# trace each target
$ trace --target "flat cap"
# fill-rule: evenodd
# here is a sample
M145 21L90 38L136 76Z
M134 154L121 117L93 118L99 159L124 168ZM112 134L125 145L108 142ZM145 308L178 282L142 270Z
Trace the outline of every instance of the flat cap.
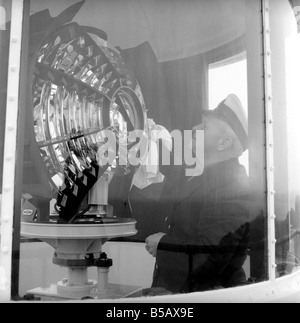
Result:
M225 122L229 125L236 135L242 145L244 151L248 149L248 124L246 114L244 109L239 98L234 94L229 94L224 100L220 102L218 106L213 110L204 110L203 113L205 115L212 115L217 118Z

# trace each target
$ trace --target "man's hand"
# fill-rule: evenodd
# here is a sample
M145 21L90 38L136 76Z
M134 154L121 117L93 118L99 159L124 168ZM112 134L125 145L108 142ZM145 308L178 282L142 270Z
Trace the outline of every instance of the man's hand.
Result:
M152 235L147 238L146 237L145 243L146 241L146 249L149 253L150 254L154 257L156 257L157 253L157 251L158 245L163 236L167 235L164 233L158 233L153 235Z

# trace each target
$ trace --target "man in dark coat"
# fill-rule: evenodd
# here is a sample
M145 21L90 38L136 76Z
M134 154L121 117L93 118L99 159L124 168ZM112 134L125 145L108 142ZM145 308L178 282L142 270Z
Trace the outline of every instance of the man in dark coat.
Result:
M174 293L196 291L235 286L245 283L246 279L243 265L247 255L247 248L249 229L249 197L248 178L245 168L240 165L238 158L247 149L248 141L247 120L241 104L238 98L231 94L213 111L208 111L203 114L203 122L193 130L204 130L204 171L200 176L186 177L185 173L179 182L177 199L172 210L166 220L167 230L163 233L159 233L149 236L146 240L146 250L156 258L156 263L152 288L162 288ZM197 143L194 139L191 146L195 150Z

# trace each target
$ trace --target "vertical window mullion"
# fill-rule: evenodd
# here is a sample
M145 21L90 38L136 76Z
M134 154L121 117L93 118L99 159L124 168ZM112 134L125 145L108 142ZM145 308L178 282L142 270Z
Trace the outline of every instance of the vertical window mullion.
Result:
M267 187L267 202L268 222L267 226L268 252L268 262L269 280L275 280L276 276L276 270L275 249L276 245L275 232L275 203L274 166L274 145L273 126L274 122L273 118L272 101L272 76L271 61L272 55L271 55L270 32L270 21L269 17L270 11L269 0L262 0L263 37L264 77L264 91L266 134L266 165Z
M8 76L6 114L5 137L4 150L2 195L1 218L1 231L0 268L1 272L0 279L0 301L10 301L11 297L11 279L12 257L13 225L16 175L15 177L17 154L17 133L19 98L19 87L20 71L23 15L23 0L12 0L12 10L9 53Z

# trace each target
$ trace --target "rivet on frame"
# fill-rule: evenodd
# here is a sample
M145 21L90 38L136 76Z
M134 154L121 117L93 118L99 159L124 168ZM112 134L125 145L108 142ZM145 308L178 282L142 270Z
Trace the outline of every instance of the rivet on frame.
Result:
M5 255L6 254L9 252L9 248L5 246L2 247L2 251Z
M4 223L8 223L9 221L9 217L6 216L2 218L2 220Z
M7 285L7 279L5 278L1 278L0 282L0 286L4 286Z

